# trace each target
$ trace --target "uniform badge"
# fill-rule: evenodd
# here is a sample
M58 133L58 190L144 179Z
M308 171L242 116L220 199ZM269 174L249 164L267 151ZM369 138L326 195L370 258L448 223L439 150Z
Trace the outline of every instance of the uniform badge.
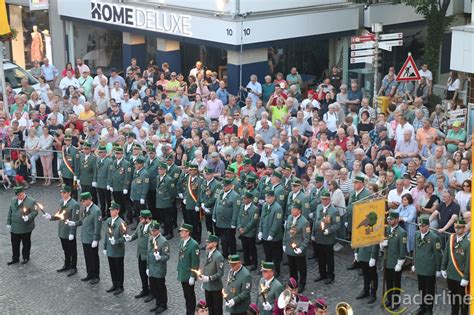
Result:
M102 219L102 217L100 216L98 216L98 221L101 221Z
M222 261L220 264L219 262L219 268L222 269L224 264Z
M251 283L247 282L245 286L246 289L250 289Z
M240 199L239 199L236 201L238 206L239 205L241 204L241 203Z
M137 184L141 184L142 182L140 178L137 178L136 181Z
M145 183L149 183L149 178L145 178L144 182L145 180Z
M174 179L175 177L177 179L179 176L178 172L177 174L176 172L174 175Z
M441 249L441 246L439 242L436 242L435 247L437 250Z
M175 184L173 183L171 183L170 187L174 188L175 186Z
M305 230L306 230L307 233L310 233L311 231L311 229L308 225Z
M258 219L259 216L258 213L255 213L254 215L254 219Z
M336 216L336 222L340 222L340 216Z
M281 195L280 195L279 199L283 201L285 197L283 194Z
M402 239L402 243L406 244L407 242L407 237L403 237Z
M254 197L253 200L254 203L258 203L258 197Z
M125 169L124 168L120 168L119 174L122 175L124 175L125 171Z
M305 208L309 208L310 207L309 203L305 203L304 206Z
M198 257L199 255L199 249L196 249L195 253Z
M127 170L129 172L131 172L131 167L128 167Z
M277 214L277 219L281 219L282 218L282 214L280 213Z

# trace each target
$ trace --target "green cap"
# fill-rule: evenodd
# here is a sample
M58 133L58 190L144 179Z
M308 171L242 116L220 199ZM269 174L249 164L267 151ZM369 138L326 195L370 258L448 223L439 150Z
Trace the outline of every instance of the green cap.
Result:
M139 156L135 161L135 163L144 164L145 162L145 158L141 156Z
M265 270L274 270L274 266L275 267L273 262L267 262L263 261L261 265L261 269L262 271Z
M111 203L111 207L110 205L109 210L120 210L120 205L114 201L112 201Z
M292 168L290 164L285 162L285 164L284 162L281 166L282 169L291 170Z
M233 180L232 179L224 178L223 181L223 185L229 185L233 184Z
M155 220L153 220L150 224L150 228L153 230L159 230L161 226L159 222Z
M208 243L215 242L219 242L219 237L215 235L211 234L208 237L207 243L208 241Z
M291 184L293 186L297 185L301 185L301 180L298 178L294 178Z
M99 146L98 148L98 152L105 152L107 150L106 147L107 146Z
M235 168L233 166L229 165L225 171L225 172L229 172L230 173L235 174Z
M228 259L229 263L236 263L240 262L240 256L237 254L233 254L235 255L229 255Z
M245 158L243 161L243 165L250 165L251 164L251 160L249 158Z
M254 199L253 198L253 194L251 192L247 191L244 193L244 198Z
M14 191L16 195L22 192L24 192L24 188L21 186L16 186L14 189Z
M295 200L295 201L292 206L292 208L295 208L301 210L302 208L302 204L299 200Z
M90 192L84 192L80 194L80 199L81 201L85 200L92 199L92 196Z
M147 144L146 148L148 152L156 153L155 148L153 144Z
M137 138L136 137L136 136L134 132L128 132L127 137Z
M190 163L188 166L189 169L196 169L197 170L198 169L198 165L196 164Z
M166 158L168 160L174 160L174 155L175 154L171 153L167 155Z
M320 175L317 175L315 179L316 182L324 182L324 177Z
M276 178L282 179L283 176L282 173L278 171L274 171L272 175L273 176L278 177Z
M398 219L399 217L399 213L394 211L390 211L388 215L388 218L391 219Z
M246 181L249 183L256 183L257 179L254 175L249 175L246 177Z
M88 148L89 150L92 146L92 144L88 142L86 142L83 144L83 148Z
M364 183L365 182L365 178L364 177L359 175L360 176L356 176L353 181L354 182L360 182Z
M267 196L275 196L275 192L272 190L269 191L264 194Z
M165 169L167 169L167 164L164 162L159 161L158 164L158 168Z
M320 197L321 198L330 198L330 192L325 189L323 190L322 191Z
M150 210L146 209L142 210L140 212L140 217L147 218L151 218L152 216L152 214Z
M60 191L63 192L71 193L72 192L72 188L69 186L64 185L64 187L63 185Z
M72 136L68 134L67 133L64 137L64 140L72 140Z
M189 224L183 223L180 229L181 230L186 230L190 232L194 231L193 230L193 226Z
M275 164L272 162L268 164L267 167L267 168L276 169L277 168Z
M420 216L418 220L419 224L420 225L429 225L429 217L427 216L421 216L421 218Z
M455 221L454 225L457 226L465 226L466 224L466 220L465 222L464 218L459 218Z
M210 167L205 167L204 171L206 175L207 174L212 174L214 173L214 169Z
M134 144L133 145L133 149L140 149L141 151L142 148L140 144L136 143Z
M115 148L115 153L123 153L123 147L119 146Z

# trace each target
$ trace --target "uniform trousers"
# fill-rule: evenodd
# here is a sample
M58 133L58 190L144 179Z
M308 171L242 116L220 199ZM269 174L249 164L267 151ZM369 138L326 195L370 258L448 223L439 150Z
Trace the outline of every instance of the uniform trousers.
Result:
M97 188L98 201L99 201L102 217L105 218L109 216L108 210L111 204L111 192L107 190L104 188Z
M370 267L368 262L366 262L360 261L360 265L362 270L364 282L364 288L363 286L364 293L370 293L370 294L375 296L378 286L378 281L377 266Z
M199 219L199 212L195 211L194 207L193 209L184 209L183 211L184 219L185 223L189 224L193 226L192 238L197 241L199 245L201 241L201 223Z
M77 244L75 239L72 240L61 238L60 239L65 258L64 261L64 265L69 268L76 268L77 266Z
M150 211L151 211L153 216L156 212L156 190L154 189L152 190L150 189L147 194L146 201L147 206ZM156 221L156 218L152 218L155 219ZM161 220L160 222L162 222Z
M432 311L433 309L433 304L435 291L436 279L436 275L430 276L417 275L418 281L418 288L421 293L421 304L420 306L423 310L428 311Z
M99 278L100 263L98 253L98 246L94 248L92 248L91 244L87 244L83 243L83 248L86 266L87 276L90 278Z
M175 199L172 199L172 219L173 227L177 227L178 208L178 204L180 204L180 208L182 209L183 208L182 201L183 200L179 199L179 203L177 198L173 198Z
M466 292L466 288L461 286L459 280L453 280L448 277L447 281L450 297L451 295L451 315L457 315L459 314L464 315L468 315L469 305L464 303Z
M30 257L31 241L31 233L32 232L19 234L11 232L12 255L12 260L15 261L19 261L20 253L20 244L23 243L22 254L23 259L29 259Z
M269 262L273 260L275 267L275 271L276 275L280 275L280 270L283 253L282 248L282 242L281 240L279 241L263 241L263 245L265 257L265 261Z
M113 286L119 288L123 289L124 277L124 257L112 257L108 256L108 260Z
M216 231L221 241L222 251L223 257L227 257L236 253L237 252L236 243L235 233L235 229L231 228L220 228L216 226Z
M219 315L223 314L223 298L221 290L215 291L209 291L205 290L205 295L206 303L208 307L209 315Z
M140 256L138 259L138 261L139 273L142 285L142 291L143 291L148 294L149 292L148 276L147 276L146 272L147 266L147 262L146 260L142 260Z
M402 272L396 272L394 269L386 268L385 273L386 271L385 277L386 281L386 292L391 289L394 288L400 288L401 290L401 276ZM392 290L387 296L386 301L387 301L393 305L395 304L399 304L401 303L400 296L400 291L398 290Z
M258 261L256 242L255 236L251 237L241 236L242 248L243 250L244 264L252 265L256 267L257 267Z
M152 295L155 299L156 305L158 307L162 306L163 307L167 307L168 300L167 289L165 282L165 278L161 278L149 277L150 287L150 291Z
M215 234L215 226L213 221L212 220L212 214L209 213L208 215L206 212L205 217L205 221L206 227L208 234L216 235Z
M321 277L325 278L330 277L328 278L335 279L334 268L334 255L333 244L329 245L324 244L320 244L315 242L316 252L317 252L319 272Z
M123 219L125 218L126 214L126 210L129 209L129 200L127 197L127 195L124 195L122 191L114 191L112 192L113 200L120 205L120 207L119 216ZM129 221L126 223L129 224L133 222Z
M181 282L185 300L186 310L186 315L194 315L195 313L196 301L196 297L194 289L194 285L189 285L188 281L184 282Z
M133 209L129 209L129 210L127 213L127 220L130 220L128 221L133 222L134 218L137 218L139 215L140 211L145 209L146 207L143 203L143 206L140 202L140 200L133 200Z
M156 212L158 213L159 220L163 225L163 229L164 235L172 235L173 233L172 213L172 209L170 208L157 208Z
M98 200L97 195L96 188L91 186L92 185L82 185L81 183L81 192L89 192L91 194L92 198L94 204L98 204Z
M287 255L288 259L289 271L290 277L294 278L298 281L299 287L305 287L306 283L307 275L307 268L306 255L297 256Z

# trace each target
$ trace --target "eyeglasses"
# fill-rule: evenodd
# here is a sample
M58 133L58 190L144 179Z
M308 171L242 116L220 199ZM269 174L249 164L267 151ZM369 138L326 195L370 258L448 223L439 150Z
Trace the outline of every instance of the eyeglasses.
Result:
M402 157L399 156L395 157L395 159L402 159L400 158Z

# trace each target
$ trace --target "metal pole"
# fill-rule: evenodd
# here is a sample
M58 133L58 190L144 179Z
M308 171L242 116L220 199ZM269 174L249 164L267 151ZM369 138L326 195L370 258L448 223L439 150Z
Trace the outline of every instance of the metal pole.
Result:
M242 86L242 76L243 64L242 66L243 58L243 22L245 17L241 16L240 31L240 37L241 35L240 42L240 52L239 71L239 90Z
M379 61L379 36L382 31L383 25L383 24L379 22L376 22L372 24L372 30L375 34L374 42L374 59L373 63L374 75L373 89L374 87L373 96L373 104L374 110L377 110L378 80L378 70L380 66Z
M1 58L0 67L0 91L3 97L5 104L7 104L6 101L6 83L4 69L3 63L4 55L4 44L1 40L0 43L0 54Z

